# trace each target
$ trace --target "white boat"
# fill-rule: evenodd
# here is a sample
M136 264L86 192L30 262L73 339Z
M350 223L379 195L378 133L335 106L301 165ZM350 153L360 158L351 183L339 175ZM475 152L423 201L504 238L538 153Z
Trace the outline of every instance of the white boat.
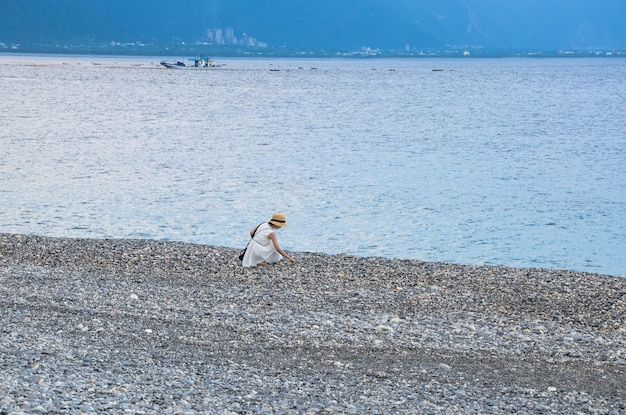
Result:
M161 61L160 64L166 68L171 69L205 69L214 68L222 66L208 57L201 56L196 58L189 58L190 63L186 64L182 61L179 60L174 62L168 61Z

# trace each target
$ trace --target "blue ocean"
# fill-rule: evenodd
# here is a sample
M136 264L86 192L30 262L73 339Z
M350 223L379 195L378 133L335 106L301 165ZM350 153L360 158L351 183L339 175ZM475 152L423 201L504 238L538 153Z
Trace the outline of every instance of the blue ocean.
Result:
M563 59L324 59L215 59L223 66L209 70L176 71L160 67L158 57L39 56L0 54L0 232L97 238L149 238L244 248L250 229L276 212L286 213L288 226L278 232L284 249L445 262L564 269L626 276L626 60L621 58Z

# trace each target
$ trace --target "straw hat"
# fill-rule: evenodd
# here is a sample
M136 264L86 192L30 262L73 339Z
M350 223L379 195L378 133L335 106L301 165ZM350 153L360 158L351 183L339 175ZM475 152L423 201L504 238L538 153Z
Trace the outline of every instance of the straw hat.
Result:
M275 213L272 217L269 223L279 227L283 227L287 226L285 215L282 213Z

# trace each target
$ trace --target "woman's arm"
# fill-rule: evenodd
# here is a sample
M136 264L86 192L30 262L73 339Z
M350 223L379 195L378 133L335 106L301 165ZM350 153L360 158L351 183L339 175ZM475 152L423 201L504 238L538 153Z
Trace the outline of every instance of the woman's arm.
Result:
M273 232L268 235L269 240L270 238L277 252L285 258L289 260L290 262L294 263L296 262L295 258L292 257L287 254L280 246L278 242L277 236L275 232Z

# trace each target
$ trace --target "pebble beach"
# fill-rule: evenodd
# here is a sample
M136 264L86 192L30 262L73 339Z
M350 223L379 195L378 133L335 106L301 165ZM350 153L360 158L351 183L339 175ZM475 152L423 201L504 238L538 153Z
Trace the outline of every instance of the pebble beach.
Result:
M0 414L553 414L626 414L626 278L570 271L466 265L295 252L296 263L244 269L238 259L239 249L152 240L95 240L0 234Z

